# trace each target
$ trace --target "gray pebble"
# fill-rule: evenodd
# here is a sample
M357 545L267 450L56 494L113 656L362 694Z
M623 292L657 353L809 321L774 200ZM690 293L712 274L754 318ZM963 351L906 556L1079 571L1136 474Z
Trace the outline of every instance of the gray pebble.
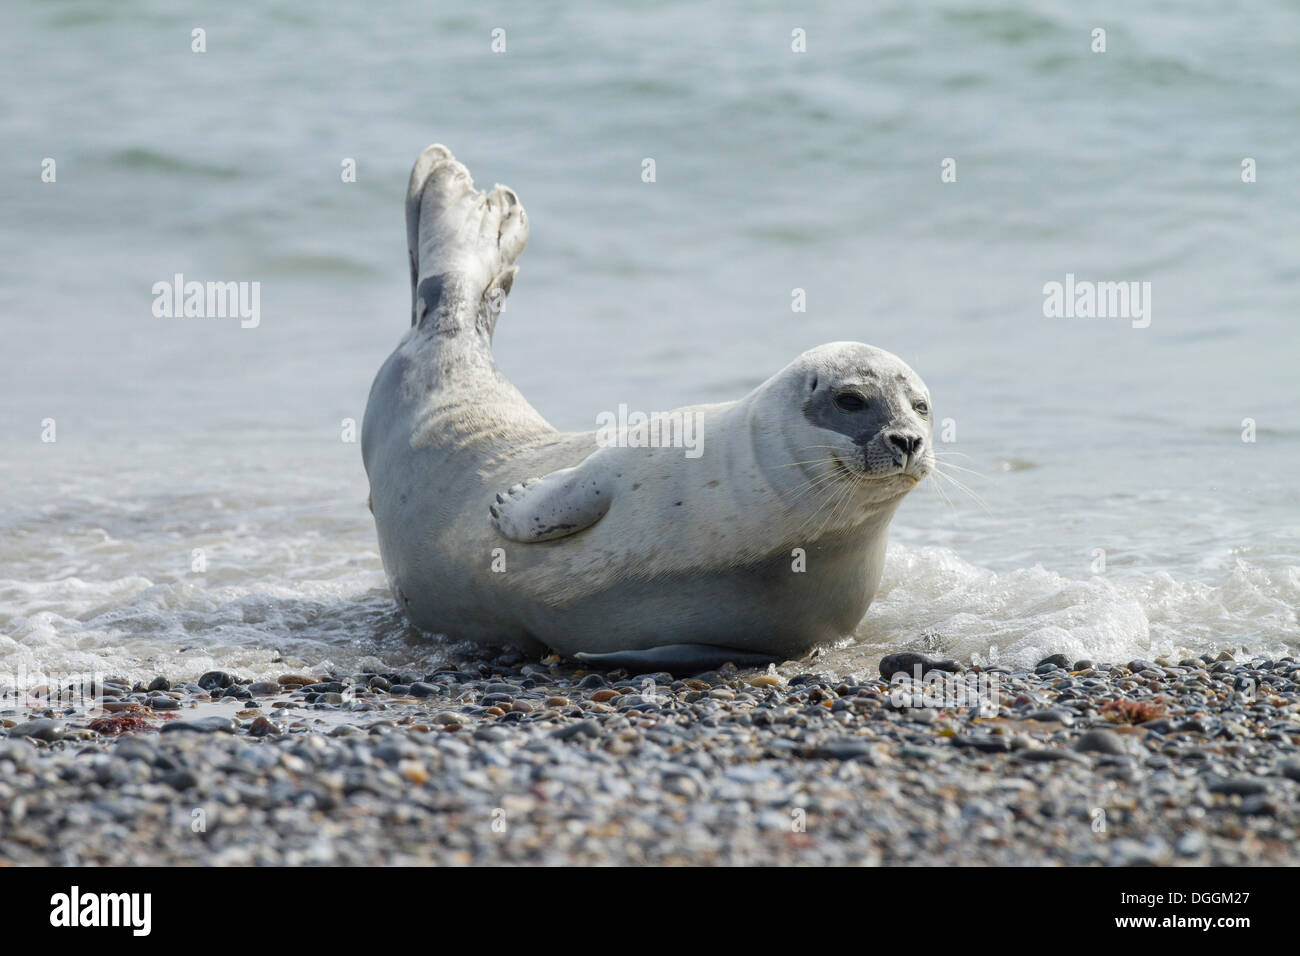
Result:
M1269 789L1266 781L1251 777L1231 777L1216 781L1207 786L1210 792L1216 794L1249 796L1264 793Z
M64 727L59 722L52 719L38 719L16 725L8 731L8 736L12 738L20 738L27 737L49 743L61 739L66 732Z
M1107 729L1093 729L1084 733L1074 742L1073 749L1079 752L1090 752L1113 755L1123 755L1128 752L1119 734Z
M903 673L910 677L915 676L915 670L919 665L922 676L932 670L938 670L955 673L963 672L965 668L956 661L948 659L935 659L917 652L902 652L885 656L879 663L880 676L886 680L892 679L896 674Z
M581 721L567 724L551 732L550 737L557 740L566 740L587 737L596 737L600 735L600 725L593 718Z
M214 716L190 720L182 720L172 721L164 724L161 729L163 733L185 731L201 733L213 733L217 732L235 734L237 727L237 722L232 718L215 715Z

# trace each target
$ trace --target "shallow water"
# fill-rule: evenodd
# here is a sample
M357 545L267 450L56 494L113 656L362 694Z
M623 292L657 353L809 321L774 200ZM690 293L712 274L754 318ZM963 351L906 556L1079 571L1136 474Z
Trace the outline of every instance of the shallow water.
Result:
M501 367L558 427L591 428L600 409L654 409L738 397L810 346L842 338L868 341L902 355L931 386L936 420L954 419L957 440L941 446L946 466L980 501L941 481L921 486L896 518L882 594L853 638L825 659L853 671L898 646L1024 664L1052 651L1110 660L1245 647L1264 654L1300 650L1300 424L1297 401L1300 188L1288 165L1300 129L1293 47L1300 11L1277 3L1229 13L1204 0L1080 11L1065 3L870 7L670 4L639 10L574 11L549 3L448 15L411 2L374 12L286 2L271 10L213 10L198 21L159 2L123 14L93 3L6 4L0 15L0 200L0 327L11 347L0 351L0 667L190 676L217 666L259 675L299 666L413 667L443 662L450 649L410 633L390 605L368 512L358 445L340 440L343 419L360 420L371 376L403 331L409 306L401 202L410 162L430 140L447 142L480 180L510 183L528 205L533 235L496 342ZM193 279L262 282L262 323L153 317L151 286L180 272ZM1066 277L1152 283L1152 321L1044 318L1043 286ZM957 158L958 182L939 183L939 160ZM207 29L208 53L189 53L190 29ZM1089 52L1089 32L1108 28L1108 53ZM1259 182L1240 183L1244 156L1257 159ZM790 53L792 28L807 30L808 53ZM342 158L357 159L358 182L340 182ZM44 156L57 159L57 183L39 181ZM791 313L791 289L806 289L808 312ZM507 53L488 50L496 26L507 29ZM645 156L657 160L657 182L640 180ZM41 442L44 419L56 420L57 442ZM1241 441L1245 418L1257 422L1256 442Z

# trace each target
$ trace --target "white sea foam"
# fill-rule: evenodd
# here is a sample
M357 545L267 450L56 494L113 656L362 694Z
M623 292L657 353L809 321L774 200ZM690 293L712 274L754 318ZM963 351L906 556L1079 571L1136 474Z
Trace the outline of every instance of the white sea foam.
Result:
M1133 659L1246 650L1257 655L1295 654L1300 644L1295 608L1300 605L1300 568L1290 567L1270 572L1239 561L1213 582L1176 578L1163 571L1147 575L1068 577L1040 566L999 573L977 567L946 548L908 548L897 544L890 549L880 594L857 631L853 653L886 653L901 646L915 646L961 659L1026 667L1055 652L1076 659L1123 662Z
M210 586L184 580L159 583L134 575L93 582L74 577L48 582L0 581L0 597L11 615L0 635L0 672L109 673L140 680L160 674L191 679L212 668L257 677L299 668L324 673L334 666L354 669L423 670L445 663L453 650L444 639L411 632L393 607L380 570L372 565L321 579ZM852 640L830 652L835 666L850 670L868 669L882 653L913 647L966 660L1031 666L1048 653L1110 661L1240 650L1275 656L1297 650L1296 606L1300 604L1300 568L1270 573L1240 563L1216 582L1180 580L1165 573L1119 581L1101 575L1075 579L1038 567L998 573L971 564L947 548L893 546L888 555L881 593Z

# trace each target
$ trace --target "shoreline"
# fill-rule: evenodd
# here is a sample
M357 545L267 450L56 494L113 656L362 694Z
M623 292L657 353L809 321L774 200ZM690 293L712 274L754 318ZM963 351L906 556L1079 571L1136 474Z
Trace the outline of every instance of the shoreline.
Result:
M426 674L284 675L275 683L211 671L195 683L123 686L105 680L102 716L0 706L0 858L17 864L192 865L523 864L1243 865L1300 863L1300 661L1188 659L1099 664L1053 656L1031 670L968 667L915 654L889 655L880 670L911 670L912 678L833 680L811 671L793 676L728 667L696 678L587 672L559 661L527 662L511 655ZM946 706L920 706L926 693L981 677L995 682L997 694Z

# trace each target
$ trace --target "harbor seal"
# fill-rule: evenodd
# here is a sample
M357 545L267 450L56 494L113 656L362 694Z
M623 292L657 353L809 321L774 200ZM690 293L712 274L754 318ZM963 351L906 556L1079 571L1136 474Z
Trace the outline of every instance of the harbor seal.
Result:
M647 442L648 428L634 427L610 434L558 432L496 368L491 350L495 325L528 237L528 219L516 194L504 186L481 192L446 148L435 144L416 161L406 198L412 298L411 327L374 379L363 422L362 449L382 559L395 599L414 626L451 637L646 671L696 672L731 661L744 666L792 658L853 631L873 599L881 577L889 522L906 494L934 468L929 391L899 357L862 343L838 342L810 349L738 401L687 407L668 414L667 421L693 422L702 441L693 455L671 444Z

